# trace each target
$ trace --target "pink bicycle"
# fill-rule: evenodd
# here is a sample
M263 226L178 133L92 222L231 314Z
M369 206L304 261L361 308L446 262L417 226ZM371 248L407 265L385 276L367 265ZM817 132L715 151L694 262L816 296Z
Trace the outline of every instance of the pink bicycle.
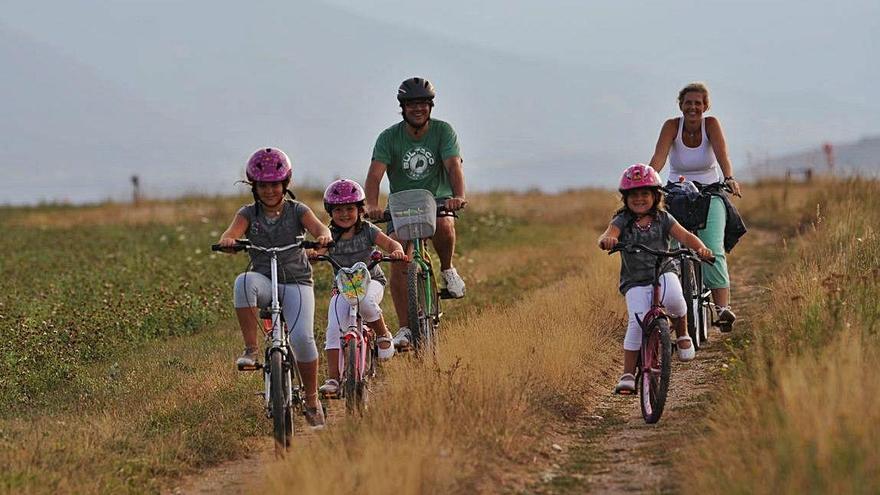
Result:
M341 343L341 350L338 363L341 380L341 397L345 399L346 411L361 413L365 410L369 395L369 383L376 373L376 363L378 359L378 349L374 333L364 324L358 311L359 305L366 295L371 280L370 271L379 263L385 261L396 261L378 251L373 251L369 265L360 261L349 267L344 267L329 254L317 255L313 259L330 263L336 271L335 282L335 290L350 304L349 317L347 328L340 337Z
M608 254L620 251L634 252L645 252L655 257L652 299L651 309L640 318L637 313L636 318L642 330L642 343L636 366L636 387L639 392L642 415L646 423L650 424L658 422L661 416L666 402L671 374L672 345L670 334L670 320L662 303L662 298L660 280L663 261L668 258L685 257L699 263L699 259L693 251L683 248L670 251L659 251L640 244L631 245L617 244Z

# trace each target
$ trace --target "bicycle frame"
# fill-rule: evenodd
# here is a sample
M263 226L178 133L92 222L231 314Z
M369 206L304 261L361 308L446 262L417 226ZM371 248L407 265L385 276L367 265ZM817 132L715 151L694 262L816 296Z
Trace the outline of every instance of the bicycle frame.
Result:
M433 267L431 266L430 259L426 257L423 253L427 246L424 239L412 239L413 246L412 263L418 264L421 268L426 277L425 290L426 314L431 316L434 324L438 324L439 314L434 309L437 303L435 299L437 296L433 293L434 281L432 280L433 274Z

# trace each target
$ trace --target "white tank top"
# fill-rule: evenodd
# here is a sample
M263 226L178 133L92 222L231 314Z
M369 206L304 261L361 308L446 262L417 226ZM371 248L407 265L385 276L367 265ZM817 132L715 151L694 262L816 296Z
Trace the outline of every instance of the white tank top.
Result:
M698 147L694 148L687 147L682 140L683 125L684 117L679 119L678 131L669 153L669 180L676 183L681 175L687 180L695 181L704 184L718 183L722 179L719 165L717 163L713 148L706 134L705 117L701 123L701 132L702 136L701 143Z

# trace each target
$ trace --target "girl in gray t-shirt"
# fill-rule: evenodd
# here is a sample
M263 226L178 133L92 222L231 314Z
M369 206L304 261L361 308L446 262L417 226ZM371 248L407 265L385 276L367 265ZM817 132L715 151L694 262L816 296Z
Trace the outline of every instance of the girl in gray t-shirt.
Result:
M325 208L331 216L330 228L335 245L326 251L341 265L349 267L358 262L369 263L372 252L379 246L395 259L402 260L406 257L401 244L387 236L376 226L364 220L364 194L360 185L348 179L340 179L329 185L324 197ZM341 344L340 339L347 330L350 306L349 301L334 290L329 305L325 350L328 367L328 379L319 389L326 398L338 397L340 373L339 365ZM394 353L392 339L384 320L380 306L383 297L386 278L377 264L370 273L370 281L365 298L359 303L358 310L365 324L375 333L380 360L390 359Z
M292 175L289 157L278 148L261 148L252 155L247 164L246 173L255 202L239 209L228 228L221 234L218 244L224 247L233 247L237 238L246 237L254 244L264 247L279 247L295 243L308 231L321 246L331 242L331 233L305 204L295 200L288 188ZM317 391L318 353L314 338L314 296L311 267L302 249L292 249L280 254L278 259L279 295L285 320L289 327L291 348L303 381L306 405L304 412L308 423L314 428L322 428L325 422ZM245 351L236 363L240 370L254 366L258 361L259 308L270 304L272 296L269 259L265 253L248 250L251 260L251 269L237 277L233 289L234 306L245 343Z
M628 244L642 244L656 250L669 250L670 237L696 252L703 259L711 258L712 254L698 237L684 229L676 220L663 209L660 176L651 168L642 164L635 164L625 170L619 188L622 196L623 207L618 210L598 242L600 249L611 250L618 242ZM637 357L641 346L642 332L636 316L642 317L650 310L652 299L653 270L655 259L651 254L621 251L621 265L619 289L626 299L629 320L624 342L624 373L615 389L615 393L630 394L635 392L635 372ZM680 360L687 361L693 359L695 352L686 328L686 306L676 268L674 263L668 262L663 266L660 280L662 297L661 301L670 317L677 336L676 343Z

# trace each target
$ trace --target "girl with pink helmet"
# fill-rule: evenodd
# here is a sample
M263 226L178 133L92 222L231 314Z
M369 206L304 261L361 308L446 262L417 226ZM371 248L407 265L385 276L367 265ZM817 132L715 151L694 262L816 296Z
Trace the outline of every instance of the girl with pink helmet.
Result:
M406 259L402 245L389 237L373 224L363 219L365 195L363 188L356 182L348 179L339 179L329 184L324 193L324 208L330 215L331 219L329 227L335 244L326 250L344 266L351 266L360 261L369 263L371 253L379 246L393 258L399 260ZM339 393L339 367L340 337L345 330L350 306L347 300L336 293L331 298L329 306L325 349L328 366L328 378L319 390L326 398L337 398ZM371 278L366 296L358 308L365 324L377 334L379 360L389 360L394 354L391 335L385 323L380 306L384 293L386 278L377 264L371 271Z
M232 247L238 238L246 237L256 245L266 247L283 246L296 243L305 233L311 234L319 244L325 245L332 240L330 231L304 203L297 201L289 188L292 178L292 167L288 157L280 148L260 148L252 154L246 165L247 183L251 185L254 202L239 208L227 230L221 234L218 244L224 247ZM315 343L313 326L315 306L311 266L303 249L292 249L278 254L279 291L285 320L289 326L291 346L304 385L306 402L305 414L307 422L314 428L322 428L325 422L323 409L318 399L317 382L319 354ZM245 344L245 351L236 363L239 368L252 367L258 360L259 308L269 304L272 298L269 257L265 253L248 251L251 261L249 270L236 277L233 290L234 306Z
M703 259L711 259L712 253L696 236L685 229L663 209L660 177L654 169L644 164L634 164L624 171L619 184L623 205L614 215L607 228L597 241L601 249L610 250L619 242L630 244L642 244L657 250L669 250L670 237L693 250ZM621 265L619 290L625 296L629 318L624 344L624 372L614 391L620 394L630 394L635 392L635 368L643 334L635 315L645 315L651 308L655 258L647 253L632 253L621 250ZM675 263L667 262L662 269L663 273L660 280L663 294L662 302L672 320L680 361L690 361L695 357L695 352L686 328L686 306Z

